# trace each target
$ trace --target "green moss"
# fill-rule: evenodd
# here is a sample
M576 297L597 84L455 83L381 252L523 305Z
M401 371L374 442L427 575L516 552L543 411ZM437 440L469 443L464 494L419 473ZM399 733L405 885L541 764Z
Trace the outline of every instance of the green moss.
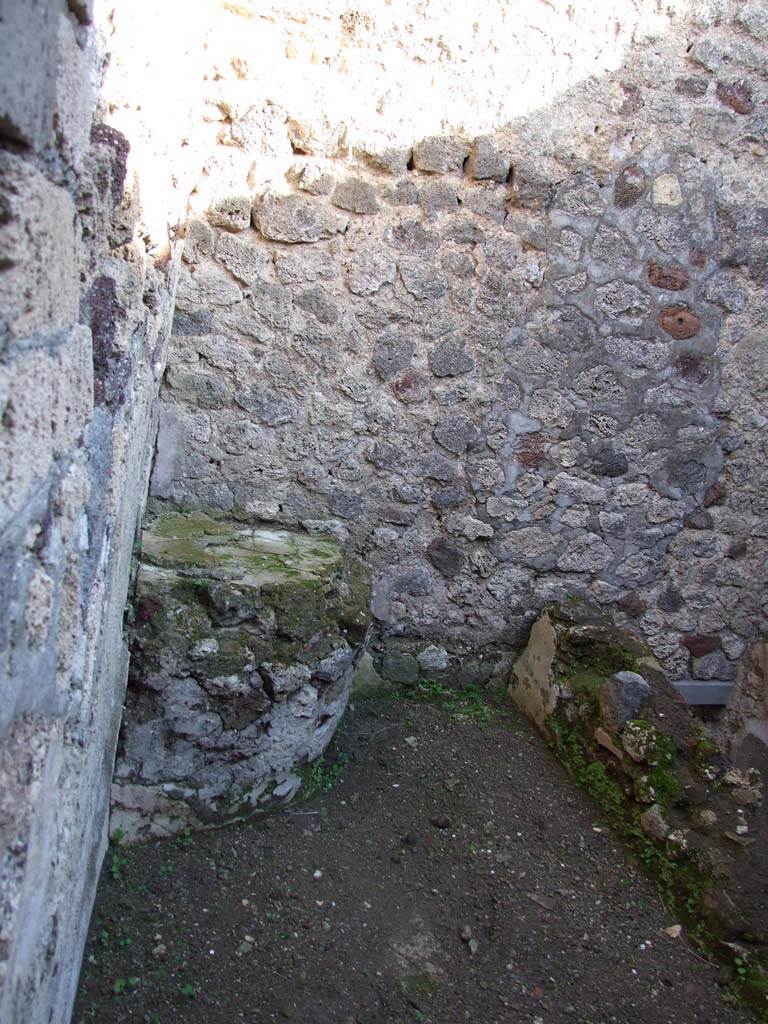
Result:
M733 965L734 973L733 989L738 998L748 1006L752 1011L759 1024L768 1024L768 963L765 959L742 955L735 957Z
M290 639L307 640L322 627L333 628L333 610L327 600L324 586L320 580L296 580L288 584L282 583L268 585L261 590L266 604L274 611L278 633Z
M361 639L370 620L371 576L366 566L358 558L349 558L347 564L347 572L341 596L340 622L349 630L350 636L354 639Z
M699 945L708 951L714 948L714 939L708 928L701 903L702 894L711 883L692 860L679 860L677 852L665 843L652 840L644 833L640 821L642 811L627 794L585 738L579 727L556 719L550 721L554 749L570 773L595 801L612 829L634 853L657 883L667 906L692 930L699 925ZM679 792L676 776L668 768L657 767L648 777L656 792L665 791L669 800Z
M427 997L439 991L441 987L439 979L432 975L425 973L419 974L411 974L407 975L400 980L400 986L402 993L406 996L421 998Z
M695 741L692 762L694 769L706 779L710 779L717 773L717 764L715 763L721 754L719 747L707 736L701 733Z
M216 519L203 512L185 513L164 511L148 524L142 535L142 559L160 567L187 570L194 568L231 576L241 576L244 582L256 585L268 581L327 577L340 569L343 561L341 547L336 539L282 530L248 527L236 522Z
M330 790L341 778L344 770L349 762L348 756L343 753L338 755L334 762L328 762L323 754L311 762L300 765L294 766L293 771L301 780L300 796L304 800L308 800L322 792Z
M677 775L666 767L656 766L646 776L648 784L652 792L654 801L664 807L680 798L681 790Z
M472 683L460 688L453 688L436 681L422 680L414 687L408 687L398 692L397 698L403 700L417 700L436 705L446 712L451 717L460 721L469 721L482 724L492 721L496 714L495 709L489 704L484 691L478 684Z

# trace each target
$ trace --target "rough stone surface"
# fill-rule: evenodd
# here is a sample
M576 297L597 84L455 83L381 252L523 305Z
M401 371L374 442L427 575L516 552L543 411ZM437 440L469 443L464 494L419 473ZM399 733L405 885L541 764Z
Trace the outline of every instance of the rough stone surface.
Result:
M268 193L254 207L254 223L266 238L289 243L314 242L322 238L328 238L336 233L344 230L347 224L347 219L317 201L310 200L298 195L284 196Z
M465 141L459 138L433 136L424 139L416 143L413 149L413 161L416 168L420 170L434 173L461 172L464 162L469 155L470 147Z
M455 651L481 641L503 648L524 630L532 610L498 595L527 594L532 602L566 592L592 596L644 637L672 675L735 670L737 645L697 666L681 637L732 617L728 602L737 598L739 629L752 638L762 618L757 546L716 569L718 555L760 518L758 488L741 508L724 485L732 472L745 482L761 421L741 398L741 345L728 349L729 330L746 339L751 329L736 320L749 309L751 265L758 269L761 217L725 203L715 170L686 155L683 126L661 148L655 135L621 160L602 148L593 127L589 145L602 155L590 167L543 163L538 173L518 159L512 182L475 174L481 154L515 153L514 132L482 137L471 146L447 133L416 141L412 168L396 167L397 180L382 187L382 167L367 156L357 165L317 162L340 190L356 196L345 231L317 227L335 209L327 199L267 192L267 202L291 230L252 242L263 250L256 281L243 280L242 296L191 269L199 297L182 285L186 316L227 339L232 352L215 389L206 368L213 344L181 322L163 400L188 425L173 457L174 480L163 480L162 495L197 507L216 503L241 515L263 504L265 487L278 525L336 521L377 578L377 632L370 647L377 672L387 650L415 656L427 641ZM677 90L687 65L674 58L658 91L671 111L712 102L711 90ZM709 539L697 539L694 516L711 503L716 481L723 489ZM524 576L508 592L499 584L510 563ZM303 236L294 221L305 208L311 229ZM738 426L721 429L736 399ZM714 161L720 141L700 143ZM647 107L632 115L645 132ZM256 365L262 377L257 385L245 379ZM266 323L246 319L252 306ZM249 446L232 441L237 428ZM729 589L714 587L713 572Z
M242 231L250 225L251 219L251 202L247 196L232 196L217 200L207 211L207 218L211 225L233 231Z
M536 620L531 631L526 649L514 665L508 693L514 704L544 732L548 732L550 718L557 704L559 689L553 678L552 672L556 646L556 633L546 612Z
M630 720L640 717L639 713L644 699L649 695L651 688L648 682L639 674L631 671L620 671L609 677L602 685L599 692L600 712L606 726L611 734L616 734Z

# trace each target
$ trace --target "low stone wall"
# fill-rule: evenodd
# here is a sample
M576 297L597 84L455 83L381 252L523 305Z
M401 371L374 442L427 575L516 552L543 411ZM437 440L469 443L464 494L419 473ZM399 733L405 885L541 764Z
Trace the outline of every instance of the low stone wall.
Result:
M198 514L164 512L145 524L135 590L130 679L112 790L111 834L126 840L173 835L187 828L202 828L264 813L291 800L302 792L302 779L329 743L348 700L354 671L369 620L370 584L363 565L345 555L335 538L271 529Z
M591 794L614 830L627 843L658 882L664 901L677 922L706 954L732 966L731 979L738 992L760 1015L768 1009L765 980L768 975L768 905L765 852L768 841L768 817L763 799L763 779L750 751L742 768L720 751L708 732L684 704L646 648L611 625L601 614L576 601L564 606L547 608L535 623L526 648L510 674L509 697L531 719L577 781Z

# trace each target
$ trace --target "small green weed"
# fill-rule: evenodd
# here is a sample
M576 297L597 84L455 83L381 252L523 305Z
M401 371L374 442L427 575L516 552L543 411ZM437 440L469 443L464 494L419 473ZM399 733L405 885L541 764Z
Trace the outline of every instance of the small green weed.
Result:
M343 773L349 762L348 755L343 753L338 755L335 761L330 764L326 762L324 755L318 757L304 774L304 784L310 792L329 791L341 778Z
M399 984L402 993L407 997L427 997L439 991L441 987L440 981L432 975L427 973L414 973L406 976L400 979Z
M473 683L461 689L454 689L436 681L425 680L419 683L412 691L408 691L406 695L425 702L437 704L452 717L460 721L471 721L484 724L489 722L494 718L495 711L487 702L483 691L479 685Z
M121 977L116 979L113 986L113 993L117 996L126 994L135 989L139 986L140 979L136 976L130 976L128 977Z
M185 828L182 833L173 839L171 843L171 846L178 849L188 847L192 845L194 841L194 839L191 828Z
M109 872L113 881L118 882L124 881L126 868L128 863L127 857L122 854L117 852L113 852L110 859Z
M198 989L191 983L184 983L186 984L180 985L178 989L181 995L190 1000L195 999L198 993Z
M124 879L128 861L126 856L118 850L125 836L123 830L118 828L111 834L109 842L112 850L109 867L109 873L113 881L121 883Z

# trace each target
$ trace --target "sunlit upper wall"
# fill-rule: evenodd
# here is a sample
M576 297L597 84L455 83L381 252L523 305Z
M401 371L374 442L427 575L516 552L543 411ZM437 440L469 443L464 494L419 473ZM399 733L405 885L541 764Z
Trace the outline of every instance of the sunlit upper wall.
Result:
M321 155L341 155L361 142L367 146L406 145L427 135L463 130L470 136L491 131L545 106L580 81L620 68L628 47L672 30L694 6L706 17L710 4L673 0L537 0L368 0L352 5L339 0L194 0L121 0L115 7L103 2L97 11L111 57L102 91L108 120L132 140L132 169L138 172L146 233L160 246L168 226L183 217L186 197L193 192L192 208L204 207L215 192L251 191L268 182L279 188L292 153L288 128L301 149Z

